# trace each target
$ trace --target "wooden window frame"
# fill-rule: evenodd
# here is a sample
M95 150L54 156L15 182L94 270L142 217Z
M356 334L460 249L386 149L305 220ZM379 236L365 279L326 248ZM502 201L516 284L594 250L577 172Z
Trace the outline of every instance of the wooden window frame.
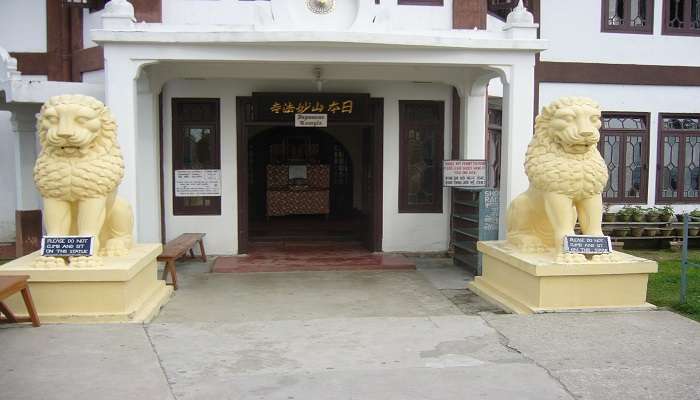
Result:
M443 213L443 189L442 164L444 159L445 111L445 101L423 100L399 100L399 201L398 208L399 213ZM433 148L434 154L433 154L435 165L433 171L433 185L434 197L432 204L416 205L409 204L408 181L408 162L407 155L408 133L409 129L416 127L429 127L436 129L435 143ZM404 116L406 113L406 107L420 104L437 104L441 118L433 123L408 121Z
M644 34L653 34L654 18L654 0L646 0L647 12L649 14L647 18L647 24L643 27L634 27L627 25L613 26L608 24L609 15L608 0L601 0L601 32L608 33ZM625 10L630 10L631 0L625 0Z
M685 18L684 22L688 25L684 28L673 28L668 26L668 22L670 10L670 0L663 0L662 21L662 35L681 36L700 36L700 29L691 29L690 26L691 8L691 0L683 0Z
M220 102L220 98L172 98L171 106L172 120L172 158L171 162L172 170L172 193L173 215L179 216L196 215L221 215L221 202L222 196L212 196L211 205L202 207L185 206L184 201L184 197L175 197L175 171L179 169L185 169L183 164L182 155L184 149L183 130L189 127L200 126L213 128L215 133L212 145L213 159L213 169L221 169L221 159ZM184 121L177 119L176 114L177 106L182 103L211 103L215 105L215 116L214 120L206 122Z
M398 5L404 5L425 6L444 6L444 1L442 0L398 0Z
M647 204L649 196L648 190L649 174L649 168L650 124L650 113L634 112L604 111L601 120L607 117L640 117L644 119L646 128L645 130L637 129L632 129L614 128L606 129L601 126L600 131L600 138L598 146L599 151L603 157L603 150L604 136L608 134L622 137L631 136L642 136L642 142L641 150L642 154L642 164L640 188L640 198L629 197L625 195L625 180L626 154L627 150L625 141L621 142L619 158L621 163L618 167L619 196L612 198L603 196L603 202L607 204Z
M700 137L700 130L664 130L663 123L663 119L669 117L681 117L700 118L700 114L694 113L660 113L658 116L658 128L656 182L656 203L661 204L693 204L700 203L700 195L696 197L683 197L683 193L685 186L684 178L685 150L685 142L684 138L688 136L696 136ZM663 177L661 172L663 168L663 139L667 136L679 136L681 139L681 149L679 149L678 166L679 170L678 177L678 196L674 198L662 197L662 186Z

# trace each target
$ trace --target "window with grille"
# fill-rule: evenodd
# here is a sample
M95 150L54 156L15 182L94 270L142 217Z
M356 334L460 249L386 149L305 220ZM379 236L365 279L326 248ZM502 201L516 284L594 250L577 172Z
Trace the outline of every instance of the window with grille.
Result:
M661 114L661 118L659 138L659 149L657 173L657 201L663 203L700 202L700 115Z
M603 113L599 149L608 168L609 180L602 193L605 203L646 203L647 199L648 169L648 143L649 137L648 114L640 113Z
M442 213L442 174L444 123L444 101L399 101L400 136L399 149L399 213Z
M602 31L607 32L632 33L640 33L649 34L653 33L653 0L602 0Z
M663 20L662 29L662 34L675 35L696 35L700 36L700 0L664 0Z

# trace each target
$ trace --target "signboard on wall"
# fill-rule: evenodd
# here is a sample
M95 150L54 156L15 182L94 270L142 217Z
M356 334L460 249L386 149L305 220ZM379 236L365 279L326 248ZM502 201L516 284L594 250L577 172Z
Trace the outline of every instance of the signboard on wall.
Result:
M192 169L187 170L174 170L175 190L175 197L200 197L221 196L221 169L202 169L198 170Z
M315 93L253 93L252 98L254 121L295 121L295 115L304 114L326 114L327 121L338 122L367 122L369 118L369 108L370 98L369 94Z
M449 187L487 187L487 167L486 160L443 160L443 174L444 186Z
M328 114L295 114L295 127L328 127Z

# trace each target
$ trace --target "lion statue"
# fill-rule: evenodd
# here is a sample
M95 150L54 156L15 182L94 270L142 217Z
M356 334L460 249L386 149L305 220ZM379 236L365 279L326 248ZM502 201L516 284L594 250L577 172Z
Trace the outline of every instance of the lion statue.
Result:
M103 103L92 97L80 95L62 95L50 98L42 107L38 116L37 128L42 149L34 168L34 180L44 202L44 217L47 236L65 236L69 235L94 236L93 249L95 255L87 257L69 257L70 265L76 267L95 267L103 265L101 256L122 256L127 254L132 245L133 214L130 205L115 194L124 174L124 164L117 138L117 126L109 110ZM35 260L35 266L53 267L65 266L65 260L60 257L40 257Z
M526 152L525 170L530 183L528 190L517 197L510 204L507 214L507 242L522 252L537 252L554 251L555 262L566 263L586 262L586 257L581 254L564 253L563 239L567 235L573 235L577 218L583 234L603 236L601 227L603 206L601 194L608 181L608 169L597 148L600 137L601 113L599 105L590 99L578 97L563 97L545 107L535 120L535 132ZM593 256L597 261L610 261L615 257L610 254Z

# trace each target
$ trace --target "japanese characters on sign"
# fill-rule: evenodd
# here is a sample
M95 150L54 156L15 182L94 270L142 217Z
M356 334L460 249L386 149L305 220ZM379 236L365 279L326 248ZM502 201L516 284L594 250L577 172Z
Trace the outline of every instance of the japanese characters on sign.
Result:
M443 174L444 186L449 187L484 187L487 185L486 166L486 160L444 160L443 165Z
M367 121L369 114L369 94L342 94L320 93L253 93L253 103L255 119L261 121L295 120L298 114L320 114L327 115L328 120L335 121Z
M609 236L572 235L566 235L564 241L564 250L569 253L588 254L600 254L611 253L612 249L610 238Z
M93 236L43 236L41 243L41 255L44 256L60 257L83 256L93 256Z
M201 196L206 197L221 196L221 170L217 169L212 169L196 170L175 170L175 197L197 197Z

